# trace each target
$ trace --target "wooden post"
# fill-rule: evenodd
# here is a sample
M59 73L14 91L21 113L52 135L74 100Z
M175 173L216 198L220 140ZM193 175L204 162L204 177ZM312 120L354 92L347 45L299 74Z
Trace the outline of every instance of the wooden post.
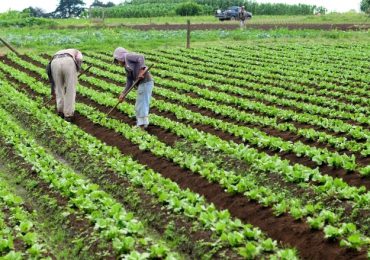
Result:
M187 43L186 48L190 48L190 20L187 20Z
M4 40L1 38L0 37L0 41L7 47L12 51L18 56L20 56L20 54L11 46Z

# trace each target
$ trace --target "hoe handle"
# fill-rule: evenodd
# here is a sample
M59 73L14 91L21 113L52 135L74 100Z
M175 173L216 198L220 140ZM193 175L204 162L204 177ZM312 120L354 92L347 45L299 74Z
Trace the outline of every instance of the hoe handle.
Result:
M142 79L136 79L134 83L129 87L131 88L129 88L123 92L123 97L125 98L129 93L141 80ZM109 111L107 114L107 117L119 104L123 101L118 101L116 105L111 109ZM151 64L150 66L145 69L144 74L148 72L154 65L155 64Z

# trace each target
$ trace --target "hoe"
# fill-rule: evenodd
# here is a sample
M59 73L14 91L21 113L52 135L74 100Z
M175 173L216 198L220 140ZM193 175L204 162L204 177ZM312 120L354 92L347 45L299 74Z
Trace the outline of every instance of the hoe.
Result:
M134 87L140 83L141 79L136 79L138 80L135 80L133 84L128 89L123 91L123 94L122 92L124 99L128 94ZM118 101L116 105L111 109L109 111L106 116L110 116L109 115L122 101ZM153 63L152 65L151 65L145 69L144 74L148 72L154 65Z

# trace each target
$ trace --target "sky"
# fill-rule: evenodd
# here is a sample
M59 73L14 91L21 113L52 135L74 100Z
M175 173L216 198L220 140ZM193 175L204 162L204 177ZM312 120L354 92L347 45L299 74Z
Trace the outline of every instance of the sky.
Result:
M323 6L329 10L329 12L333 11L338 12L345 12L353 9L359 12L359 8L361 0L299 0L258 0L255 2L264 3L277 3L298 4L298 3L315 5L319 6ZM55 10L59 0L0 0L0 12L4 12L10 9L13 10L18 10L20 11L30 6L43 8L42 9L47 12L50 12ZM94 0L84 0L84 1L88 7ZM123 1L121 0L109 0L117 4ZM105 4L108 0L103 1Z

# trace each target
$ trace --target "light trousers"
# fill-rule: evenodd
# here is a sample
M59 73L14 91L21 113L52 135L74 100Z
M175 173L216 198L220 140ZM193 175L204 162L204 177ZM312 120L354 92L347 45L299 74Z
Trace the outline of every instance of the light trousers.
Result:
M75 107L76 90L76 86L78 81L76 67L74 60L70 57L63 57L54 59L51 64L52 75L55 83L55 90L57 109L58 113L63 113L65 117L70 117L74 115Z
M154 86L154 82L153 81L149 81L149 82L139 84L138 88L136 101L135 106L135 110L137 121L137 125L139 126L143 125L147 126L149 123L149 114L150 102L152 94L152 90Z

